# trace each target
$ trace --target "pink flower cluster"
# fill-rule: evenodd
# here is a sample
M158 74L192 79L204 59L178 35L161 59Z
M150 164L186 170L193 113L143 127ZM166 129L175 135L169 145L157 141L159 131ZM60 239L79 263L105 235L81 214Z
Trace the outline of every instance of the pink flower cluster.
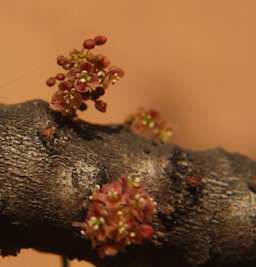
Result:
M91 200L85 220L82 222L74 222L72 226L80 227L82 234L91 240L93 248L98 248L99 257L114 256L119 251L123 251L127 245L134 244L141 244L145 240L150 239L153 233L153 229L150 224L152 221L156 203L154 201L147 192L144 191L144 185L138 177L132 178L119 177L117 181L103 185L101 189L99 185L95 186L92 193Z
M109 85L110 84L115 84L120 78L124 76L124 71L120 68L114 66L110 67L110 62L104 55L91 53L90 51L97 46L103 45L107 40L105 36L100 35L92 39L87 39L84 41L82 50L74 50L70 52L68 57L61 55L57 57L57 64L62 67L65 71L64 73L59 73L53 77L48 78L46 82L47 86L54 86L58 81L58 89L52 97L50 105L53 110L60 112L64 115L68 115L74 117L76 114L77 109L82 110L87 109L86 101L91 100L94 102L96 109L102 112L106 111L107 104L99 99L105 92Z
M155 139L160 141L169 142L174 130L174 128L169 121L163 120L160 114L157 110L153 109L139 108L136 113L135 113L131 115L126 119L124 123L128 127L134 132L143 136Z

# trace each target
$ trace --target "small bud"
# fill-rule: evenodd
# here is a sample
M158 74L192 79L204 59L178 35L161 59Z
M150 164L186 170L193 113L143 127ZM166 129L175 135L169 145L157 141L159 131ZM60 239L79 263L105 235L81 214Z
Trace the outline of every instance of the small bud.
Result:
M68 70L72 69L73 65L73 63L72 63L67 59L66 58L62 66L64 68L62 69Z
M83 47L86 49L93 49L94 48L96 43L95 42L94 40L90 39L86 39L83 44Z
M104 101L100 100L96 100L98 101L95 101L95 105L96 109L102 112L106 112L106 109L107 105Z
M83 103L79 106L79 110L83 111L87 109L89 107L84 103Z
M62 55L61 55L57 57L57 64L61 66L63 66L64 62L65 64L66 58Z
M95 90L96 93L100 96L104 95L105 91L103 87L97 87Z
M55 84L56 80L54 77L50 77L48 80L47 78L46 85L51 87L52 86Z
M106 36L102 35L99 35L95 37L94 40L96 45L101 45L105 44L107 40Z
M91 93L91 98L95 100L97 100L100 96L104 95L105 91L104 88L100 87L98 87L93 91Z
M55 76L57 80L61 80L60 81L65 79L65 75L63 73L59 73Z

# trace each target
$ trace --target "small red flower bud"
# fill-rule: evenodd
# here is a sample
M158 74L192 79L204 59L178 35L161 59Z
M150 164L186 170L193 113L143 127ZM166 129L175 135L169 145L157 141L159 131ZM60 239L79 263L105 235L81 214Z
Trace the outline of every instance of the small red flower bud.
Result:
M96 109L102 112L106 112L106 109L107 105L104 101L100 100L96 100L98 101L95 101L95 105Z
M79 110L83 111L87 109L89 107L84 103L83 103L79 106Z
M62 55L61 55L57 57L57 64L61 66L63 66L65 64L66 60L66 58Z
M51 87L52 86L55 84L56 80L54 77L50 77L48 80L47 78L46 85Z
M94 40L90 39L86 39L83 44L83 47L86 49L93 49L94 48L96 43L95 42Z
M91 98L95 100L97 100L100 96L104 95L105 91L103 87L98 87L93 91L91 93Z
M97 45L101 45L105 44L107 40L106 36L102 35L99 35L95 37L94 40L96 44Z
M105 91L103 87L97 87L95 90L96 93L100 96L104 95L105 93Z
M62 69L68 70L72 69L73 65L73 63L71 63L68 59L64 59L66 60L64 61L62 67L64 68Z
M60 81L65 79L65 75L63 73L59 73L55 76L57 80L61 80Z

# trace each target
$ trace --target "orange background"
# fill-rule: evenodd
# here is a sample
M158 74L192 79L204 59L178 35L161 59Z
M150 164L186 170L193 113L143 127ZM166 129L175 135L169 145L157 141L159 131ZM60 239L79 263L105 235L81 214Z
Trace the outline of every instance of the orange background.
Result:
M59 69L55 64L55 57L60 54L65 54L72 48L80 48L83 39L100 34L108 35L108 43L97 51L107 55L113 64L124 68L127 74L119 83L109 89L104 99L108 102L108 112L104 114L97 112L91 105L89 110L81 116L86 120L100 123L121 122L126 115L136 110L138 106L153 107L159 109L166 118L170 118L178 127L172 141L186 148L203 149L220 146L228 150L242 153L256 159L255 143L256 127L255 107L256 91L255 67L256 63L256 37L255 33L256 19L256 0L143 0L75 0L71 1L59 0L21 0L1 1L0 5L0 30L1 34L0 55L0 101L4 103L15 103L35 98L50 99L54 89L44 86L45 79L57 73ZM1 267L26 267L31 265L54 267L59 266L59 257L41 254L25 250L17 257L12 257L0 260ZM86 266L86 264L73 261L71 267Z

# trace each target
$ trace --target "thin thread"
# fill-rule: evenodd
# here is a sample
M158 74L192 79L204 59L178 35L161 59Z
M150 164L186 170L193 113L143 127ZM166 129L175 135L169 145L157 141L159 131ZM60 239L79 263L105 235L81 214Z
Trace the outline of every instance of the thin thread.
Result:
M53 59L48 62L43 64L29 72L26 73L16 78L15 79L5 83L1 85L0 84L0 88L2 88L14 83L19 80L25 77L30 75L46 66L47 66L55 60L56 59Z

